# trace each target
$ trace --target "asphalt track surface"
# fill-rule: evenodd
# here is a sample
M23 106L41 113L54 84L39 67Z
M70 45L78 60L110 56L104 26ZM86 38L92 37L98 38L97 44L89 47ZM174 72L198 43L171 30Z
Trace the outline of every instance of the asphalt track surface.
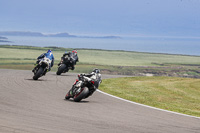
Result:
M81 102L77 103L76 102L64 100L64 96L71 87L75 80L77 74L68 73L58 76L53 72L46 73L46 76L41 78L37 81L32 80L33 73L29 71L0 69L0 133L200 133L200 119L175 114L153 109L130 103L108 96L99 92L95 92L92 97L85 99ZM102 78L115 78L116 76L103 75Z

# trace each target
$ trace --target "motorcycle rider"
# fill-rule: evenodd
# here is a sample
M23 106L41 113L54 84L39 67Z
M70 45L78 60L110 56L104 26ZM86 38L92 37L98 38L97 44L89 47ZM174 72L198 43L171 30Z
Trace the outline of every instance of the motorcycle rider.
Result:
M53 68L54 62L54 57L52 51L50 49L46 52L48 53L44 53L40 55L37 59L36 63L36 67L31 71L34 72L36 68L37 68L39 63L41 59L45 57L51 60L51 64L49 66L48 71L52 70L51 69L52 66ZM47 71L43 74L45 75Z
M72 52L72 55L74 59L76 65L76 61L77 63L79 61L77 53L77 50L75 48Z
M86 98L92 95L96 90L96 88L97 90L99 86L102 81L101 78L100 70L97 68L95 68L91 73L87 74L84 73L80 74L79 79L80 81L82 77L84 80L91 82L89 81L94 81L94 85L89 88L90 92L89 90L89 94Z
M75 49L71 52L69 52L65 51L65 52L61 58L61 60L65 58L66 56L71 57L71 61L70 61L72 69L73 71L75 68L75 66L76 62L80 61L78 59L77 51ZM58 65L59 66L61 63L58 64Z
M91 80L95 81L95 90L98 89L99 86L102 81L101 78L100 70L97 68L96 68L89 74L84 74L83 72L82 77L83 75L85 79L86 77L88 81L92 81Z

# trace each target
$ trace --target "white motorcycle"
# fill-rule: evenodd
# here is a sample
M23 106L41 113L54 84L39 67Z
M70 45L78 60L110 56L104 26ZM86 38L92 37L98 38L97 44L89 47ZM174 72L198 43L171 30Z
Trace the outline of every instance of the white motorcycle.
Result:
M41 59L38 64L35 68L36 69L32 72L34 73L33 79L36 80L42 76L45 75L48 70L50 65L51 65L51 60L48 58L45 57Z

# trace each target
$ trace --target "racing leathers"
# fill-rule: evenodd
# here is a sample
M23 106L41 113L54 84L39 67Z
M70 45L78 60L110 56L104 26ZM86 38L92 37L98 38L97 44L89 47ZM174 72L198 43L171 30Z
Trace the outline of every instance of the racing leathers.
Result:
M89 74L83 74L85 73L81 74L80 73L80 77L81 77L85 80L89 82L94 81L94 85L92 86L88 86L89 88L89 95L87 96L91 96L96 90L96 88L97 90L99 86L102 81L101 79L101 75L102 74L93 72Z
M72 64L70 64L72 68L73 71L75 69L75 65L77 61L78 63L78 55L76 53L68 52L69 53L64 53L62 57L61 58L62 61L65 57L66 56L70 57L70 63ZM58 64L58 65L59 66L61 63Z
M49 59L50 61L51 59L51 63L49 65L48 71L52 70L51 69L52 66L53 68L54 62L54 57L52 53L50 52L46 53L44 53L40 55L37 59L36 63L36 67L32 70L34 72L35 69L38 65L41 59L45 57ZM46 73L46 72L45 71L45 73Z

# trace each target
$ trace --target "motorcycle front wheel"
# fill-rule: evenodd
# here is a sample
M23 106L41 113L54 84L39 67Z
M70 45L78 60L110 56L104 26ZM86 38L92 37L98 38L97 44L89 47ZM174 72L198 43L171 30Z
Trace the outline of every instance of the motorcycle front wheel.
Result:
M42 74L44 70L41 66L35 74L34 74L33 78L34 80L38 80L38 79Z
M57 73L55 74L60 75L61 75L61 74L64 70L66 67L66 65L65 64L61 64L61 65L58 69Z

